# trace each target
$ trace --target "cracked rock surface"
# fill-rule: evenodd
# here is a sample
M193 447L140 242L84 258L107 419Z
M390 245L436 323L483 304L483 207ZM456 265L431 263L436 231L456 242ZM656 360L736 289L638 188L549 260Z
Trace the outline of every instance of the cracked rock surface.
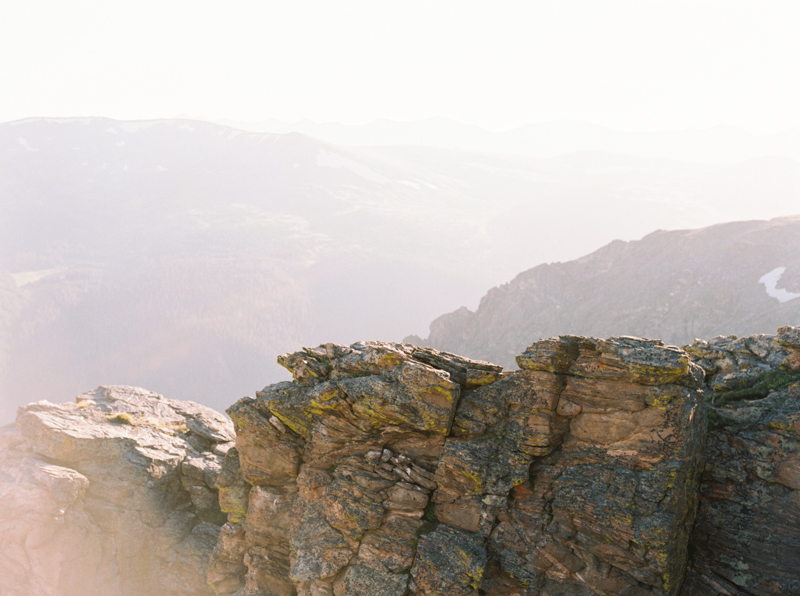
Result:
M685 596L734 596L800 594L800 327L783 327L774 335L760 335L741 338L731 336L696 342L686 349L707 372L710 430L700 488L698 514L692 539L692 556L684 589Z

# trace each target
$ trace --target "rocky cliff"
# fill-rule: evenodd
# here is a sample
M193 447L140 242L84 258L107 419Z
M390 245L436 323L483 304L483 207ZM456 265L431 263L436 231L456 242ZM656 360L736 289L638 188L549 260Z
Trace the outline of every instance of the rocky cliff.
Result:
M564 336L535 342L517 357L518 371L504 373L499 366L407 344L359 343L348 346L329 344L280 357L295 379L268 387L230 407L236 445L228 422L207 409L130 388L103 388L61 407L40 402L21 409L15 426L4 429L2 492L6 501L0 528L8 546L0 555L0 594L234 594L238 596L575 595L735 595L800 593L800 382L800 329L786 327L773 336L721 337L680 349L649 339Z

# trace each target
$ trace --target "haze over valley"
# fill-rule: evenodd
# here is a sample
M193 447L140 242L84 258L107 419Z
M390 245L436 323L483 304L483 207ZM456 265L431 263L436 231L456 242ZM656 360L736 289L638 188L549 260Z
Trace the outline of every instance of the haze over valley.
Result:
M727 221L774 217L799 211L800 165L790 156L766 155L732 163L701 163L597 151L582 151L547 157L409 145L359 147L339 146L298 133L255 133L207 122L186 120L118 121L103 118L29 119L0 124L0 307L3 343L0 347L0 391L5 419L10 419L17 406L33 399L57 400L101 383L127 383L223 409L231 400L288 375L274 363L277 354L328 341L344 343L373 338L396 342L411 334L427 338L429 322L463 306L475 311L484 292L539 264L575 260L614 240L636 240L658 229L690 229ZM659 271L642 266L637 278L658 280ZM710 144L722 145L711 130L703 132ZM591 333L595 327L576 327L570 331ZM768 262L759 275L781 264ZM660 135L646 136L657 147ZM712 243L704 251L723 250Z

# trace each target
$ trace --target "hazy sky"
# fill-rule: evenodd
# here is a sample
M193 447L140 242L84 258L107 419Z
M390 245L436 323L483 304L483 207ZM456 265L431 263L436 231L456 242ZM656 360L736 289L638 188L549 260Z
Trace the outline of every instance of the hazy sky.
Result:
M254 121L270 118L363 123L378 117L411 120L438 115L495 129L558 119L583 120L633 131L735 124L759 133L800 126L800 1L575 1L355 0L226 2L156 0L148 1L0 0L0 122L31 116L97 115L125 119L167 117L183 114L214 119Z

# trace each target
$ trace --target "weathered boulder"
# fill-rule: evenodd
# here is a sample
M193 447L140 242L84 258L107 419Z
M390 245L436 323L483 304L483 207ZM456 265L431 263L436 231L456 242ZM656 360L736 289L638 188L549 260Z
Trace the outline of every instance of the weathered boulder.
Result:
M213 593L206 582L206 569L226 517L220 510L216 484L225 452L232 446L233 428L223 416L198 404L169 400L143 389L111 385L79 396L73 404L34 403L20 410L15 425L4 428L0 436L0 491L4 505L0 514L0 533L5 547L0 552L0 592L5 596L197 595Z

